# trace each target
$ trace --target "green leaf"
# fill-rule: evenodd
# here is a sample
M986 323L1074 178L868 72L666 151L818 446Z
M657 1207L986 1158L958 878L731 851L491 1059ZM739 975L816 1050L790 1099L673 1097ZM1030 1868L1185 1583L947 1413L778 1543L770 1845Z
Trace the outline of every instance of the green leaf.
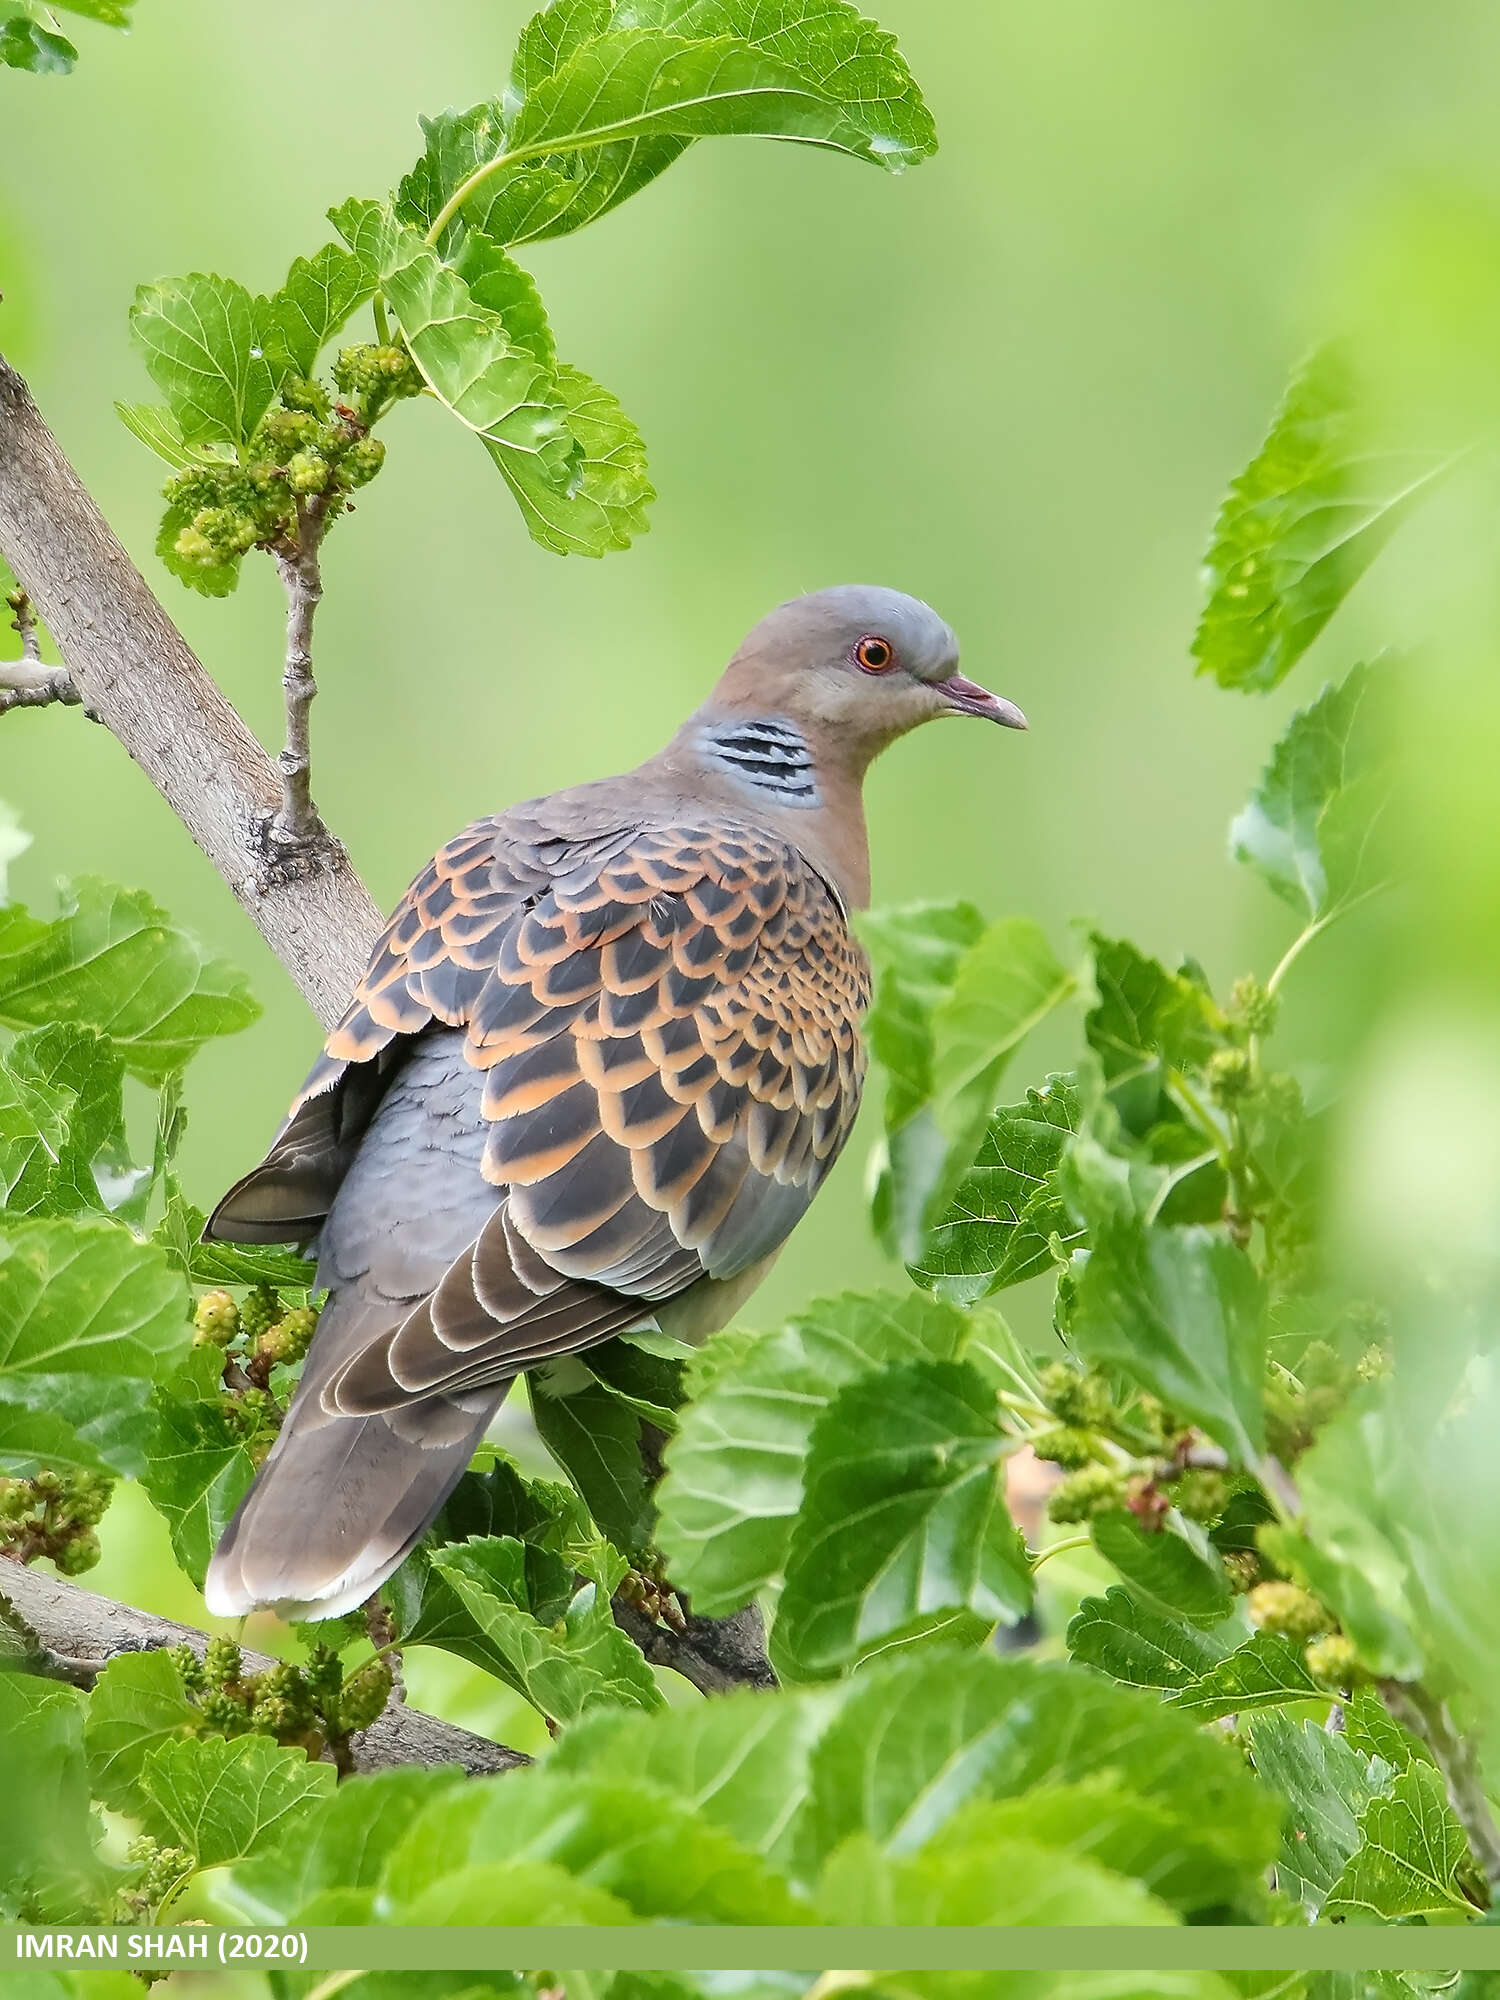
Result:
M130 314L131 333L144 353L147 369L167 400L186 445L208 440L243 445L269 404L275 389L271 367L261 352L257 301L236 281L196 273L139 287Z
M804 1869L815 1870L843 1839L864 1831L894 1855L921 1849L965 1804L982 1799L1017 1798L1039 1786L1070 1785L1108 1774L1113 1782L1174 1816L1190 1798L1194 1809L1178 1836L1182 1864L1191 1861L1201 1883L1212 1881L1215 1900L1230 1901L1272 1856L1278 1816L1274 1803L1245 1770L1233 1748L1215 1741L1148 1694L1116 1686L1070 1667L974 1655L941 1657L916 1655L862 1675L813 1754L813 1787L801 1845Z
M1384 1766L1376 1767L1347 1740L1308 1721L1296 1722L1281 1713L1258 1714L1251 1726L1252 1755L1259 1778L1287 1801L1288 1812L1277 1860L1278 1888L1304 1906L1311 1919L1361 1843L1359 1820L1373 1796L1391 1782Z
M122 28L130 26L129 11L135 0L51 0L51 3L67 11L84 16L102 24Z
M1383 1920L1420 1915L1475 1914L1456 1881L1469 1853L1463 1831L1447 1801L1441 1776L1427 1764L1415 1763L1393 1780L1389 1792L1370 1801L1359 1821L1360 1845L1329 1889L1321 1914L1325 1921L1338 1917Z
M341 245L332 243L323 246L311 259L300 257L292 262L286 281L264 304L260 319L264 350L274 365L289 366L302 376L310 375L322 350L359 306L372 296L377 287L376 274L363 259Z
M551 1628L562 1618L577 1591L572 1557L591 1540L583 1505L570 1488L543 1481L524 1481L509 1462L500 1458L482 1473L471 1470L461 1480L423 1540L385 1588L403 1644L436 1646L514 1684L510 1661L475 1620L449 1580L432 1564L432 1557L450 1545L509 1537L525 1544L522 1571L525 1605L538 1622ZM505 1574L512 1578L511 1558L506 1559Z
M895 165L930 154L936 143L932 122L893 40L842 0L789 0L771 10L744 0L620 0L573 0L546 8L523 31L504 106L489 103L427 123L428 155L402 187L402 199L424 231L459 184L514 144L523 114L556 102L561 92L590 90L590 74L609 71L612 89L630 88L629 66L653 46L680 52L678 61L707 69L721 50L768 80L779 73L807 98L818 118L842 116L857 135L856 149ZM680 102L665 114L671 130L632 128L628 138L593 131L583 152L549 151L548 157L508 167L482 183L463 207L464 222L502 244L576 231L647 185L707 130L754 129L770 105L742 103L722 122L712 99L697 110ZM646 105L648 120L659 99Z
M625 1925L636 1921L628 1905L607 1892L579 1879L549 1861L466 1866L432 1884L415 1899L400 1906L393 1920L412 1925ZM568 1992L576 1991L576 1982L569 1975Z
M26 1460L45 1458L59 1422L70 1429L79 1452L78 1461L136 1476L144 1469L141 1419L153 1385L186 1343L186 1290L158 1249L138 1241L126 1228L108 1223L18 1219L0 1223L0 1405L19 1406L38 1420L34 1451L26 1448L25 1423L13 1418L6 1431L5 1460L16 1470L34 1469Z
M1234 1607L1233 1595L1220 1558L1202 1530L1187 1521L1171 1521L1150 1532L1129 1512L1118 1507L1096 1515L1090 1523L1094 1544L1100 1555L1118 1571L1130 1590L1160 1611L1202 1627L1215 1627L1230 1615Z
M1298 1485L1304 1501L1306 1534L1287 1539L1287 1550L1355 1643L1361 1661L1375 1673L1400 1679L1417 1679L1427 1667L1426 1646L1433 1637L1424 1588L1435 1583L1437 1599L1459 1611L1455 1623L1461 1631L1471 1616L1474 1560L1493 1549L1493 1539L1466 1538L1462 1550L1450 1549L1451 1537L1439 1527L1420 1467L1403 1493L1403 1472L1410 1478L1408 1440L1387 1396L1368 1392L1326 1426L1298 1463ZM1459 1481L1462 1518L1487 1519L1470 1511L1480 1494L1462 1491L1470 1456L1445 1439L1435 1456ZM1488 1651L1492 1636L1485 1630L1479 1644ZM1488 1440L1480 1448L1493 1457Z
M462 1867L549 1862L621 1901L639 1918L735 1924L777 1924L807 1921L807 1911L765 1862L668 1793L653 1787L541 1769L511 1775L503 1786L470 1786L458 1800L442 1799L419 1815L385 1870L382 1894L399 1908L411 1908L423 1893Z
M910 1268L913 1280L958 1305L970 1305L1053 1267L1052 1239L1066 1246L1079 1235L1061 1199L1053 1176L1079 1121L1078 1093L1071 1075L1054 1075L1039 1089L1028 1089L1025 1102L994 1111L971 1169L963 1177L945 1214L927 1233L919 1260Z
M1261 1631L1230 1655L1211 1666L1193 1683L1174 1696L1176 1706L1205 1720L1287 1704L1319 1700L1325 1694L1308 1671L1302 1649L1281 1635Z
M1099 1057L1112 1102L1129 1131L1142 1135L1161 1119L1177 1116L1166 1095L1169 1072L1193 1069L1203 1063L1222 1039L1223 1020L1206 989L1190 976L1173 973L1126 941L1109 940L1095 933L1090 940L1096 1002L1085 1018L1086 1039Z
M1068 1204L1089 1233L1091 1248L1085 1259L1075 1258L1076 1296L1069 1330L1080 1352L1088 1361L1116 1368L1167 1403L1179 1416L1199 1425L1242 1463L1254 1462L1263 1445L1262 1383L1266 1340L1262 1284L1248 1255L1209 1228L1148 1226L1136 1212L1126 1163L1080 1137L1060 1170Z
M173 1551L182 1568L200 1590L211 1557L233 1513L254 1478L256 1466L243 1437L226 1415L220 1384L221 1358L215 1349L197 1349L183 1369L158 1387L152 1403L148 1450L139 1481L153 1505L168 1523Z
M467 233L451 261L476 303L494 313L503 321L510 344L528 351L543 369L554 370L557 364L555 343L546 310L534 278L491 238L474 231Z
M936 147L929 124L914 116L900 134L885 117L860 117L858 105L844 105L790 64L722 33L711 41L695 41L644 26L597 36L583 43L554 74L538 82L524 102L506 140L511 155L567 154L619 141L728 135L778 137L825 145L894 170L917 163ZM641 7L636 16L685 11Z
M673 1581L691 1594L695 1610L714 1617L739 1609L780 1575L803 1494L804 1468L814 1425L838 1389L866 1374L900 1362L955 1359L967 1330L963 1314L934 1300L877 1293L820 1300L777 1332L755 1336L734 1348L720 1335L713 1374L682 1414L680 1429L666 1450L667 1475L657 1490L659 1544L669 1558Z
M5 1745L6 1811L0 1817L0 1907L10 1916L22 1902L28 1922L96 1923L108 1894L108 1877L94 1849L100 1828L92 1811L83 1743L84 1701L76 1690L26 1675L0 1672L0 1739Z
M38 75L70 73L77 61L78 50L66 38L47 29L24 13L17 12L0 21L0 64Z
M1070 1857L1024 1838L956 1840L942 1835L917 1855L890 1857L867 1835L854 1835L830 1856L818 1893L818 1906L826 1922L841 1925L1170 1925L1177 1921L1173 1913L1139 1886L1087 1860Z
M1395 530L1450 462L1430 453L1380 448L1368 438L1350 358L1341 346L1320 348L1294 376L1262 450L1232 485L1220 511L1205 564L1211 591L1191 648L1201 673L1210 674L1224 687L1263 691L1278 684L1301 657Z
M647 531L646 509L656 496L647 473L645 449L639 433L612 394L574 367L559 363L552 372L552 391L583 457L574 480L564 492L548 481L539 462L487 445L515 495L532 540L555 553L596 557L629 547L634 536Z
M676 1429L677 1415L685 1396L686 1363L695 1351L682 1346L679 1358L646 1349L630 1337L618 1337L589 1349L580 1357L591 1374L646 1421L669 1433Z
M306 1293L314 1289L317 1264L284 1247L268 1245L242 1245L202 1241L205 1213L186 1201L179 1188L173 1184L152 1240L161 1246L178 1269L195 1284L212 1287L265 1284L279 1290Z
M692 1810L785 1873L792 1863L798 1818L809 1796L811 1752L843 1699L842 1687L766 1695L745 1691L650 1715L617 1711L598 1712L568 1731L549 1757L548 1769L657 1786L679 1798Z
M1128 1685L1175 1690L1189 1686L1234 1648L1241 1631L1206 1630L1169 1617L1125 1588L1113 1585L1103 1598L1085 1598L1067 1629L1067 1644L1072 1658Z
M998 1426L994 1393L969 1363L923 1362L888 1368L847 1385L834 1397L813 1431L807 1463L805 1496L795 1524L771 1638L771 1660L783 1681L828 1678L874 1654L963 1629L979 1640L997 1623L1014 1624L1031 1606L1032 1588L1025 1547L1004 1506L1002 1461L1014 1444Z
M861 914L858 932L869 950L877 976L874 1000L865 1020L865 1034L872 1055L886 1073L888 1126L904 1122L933 1094L935 1050L931 1016L951 994L965 955L985 933L984 919L972 904L923 904Z
M140 1801L138 1816L147 1832L162 1843L186 1846L202 1867L214 1867L261 1852L281 1841L299 1839L312 1799L332 1793L337 1777L331 1764L311 1763L303 1750L284 1747L253 1733L230 1741L213 1735L160 1743L146 1754L138 1782Z
M599 1704L618 1703L645 1708L659 1707L662 1698L651 1673L637 1649L612 1621L609 1596L625 1573L624 1561L600 1562L593 1577L581 1587L558 1623L544 1627L531 1612L527 1586L525 1546L513 1537L500 1537L437 1550L431 1564L448 1582L507 1669L507 1678L541 1713L566 1724Z
M100 1675L89 1701L85 1739L93 1796L110 1809L138 1816L142 1808L141 1777L148 1755L165 1744L192 1735L199 1725L198 1711L186 1696L179 1671L165 1650L117 1654Z
M1373 766L1376 760L1368 742L1373 669L1359 665L1337 686L1328 686L1311 706L1297 713L1282 736L1250 802L1230 827L1234 858L1252 867L1305 921L1329 920L1354 898L1379 885L1383 869L1377 842L1380 818L1389 796L1389 779Z
M886 1151L872 1200L876 1227L888 1249L911 1266L920 1263L926 1231L941 1222L984 1138L1003 1073L1019 1042L1072 991L1073 978L1058 964L1040 928L1025 919L1006 919L973 936L971 911L964 904L928 911L899 911L863 925L879 975L876 1004L870 1016L871 1051L892 1073L886 1104Z
M1259 1887L1249 1870L1227 1871L1221 1859L1195 1849L1192 1829L1196 1809L1190 1798L1148 1800L1106 1772L1067 1784L1045 1783L1008 1799L971 1802L945 1823L928 1846L951 1843L958 1848L1024 1840L1130 1878L1187 1917L1216 1922L1260 1916Z
M101 1212L107 1197L116 1205L130 1195L137 1181L125 1153L122 1094L124 1064L110 1040L92 1030L59 1024L20 1036L0 1063L0 1185L8 1214L67 1216Z
M627 1557L644 1551L650 1543L654 1513L640 1452L641 1418L580 1366L565 1363L559 1369L535 1371L526 1378L537 1433L582 1496L601 1533Z
M1344 1705L1345 1737L1351 1747L1367 1757L1378 1759L1395 1771L1405 1770L1414 1761L1433 1762L1430 1750L1395 1720L1381 1699L1370 1690L1355 1693Z
M479 436L497 463L518 464L534 479L566 493L577 480L577 448L559 406L551 375L525 348L512 344L501 317L476 303L462 279L419 236L377 203L352 201L331 214L336 227L358 255L378 272L382 289L401 326L416 365L437 398Z
M0 1193L5 1211L11 1215L66 1212L52 1196L69 1130L69 1117L76 1100L70 1091L50 1092L15 1074L0 1055Z
M293 1923L315 1897L334 1890L375 1888L389 1855L404 1836L415 1814L464 1783L457 1766L404 1766L364 1776L356 1776L312 1801L296 1826L295 1839L277 1842L235 1868L222 1895L248 1924L281 1926Z
M171 409L163 406L115 401L115 413L129 431L166 463L177 469L208 463L233 463L235 454L228 444L203 443L189 445L184 439L181 428Z
M241 974L226 961L206 959L196 943L141 891L126 891L89 876L65 886L61 914L50 926L35 926L11 953L0 938L0 1022L20 1028L63 1021L97 1029L115 1041L130 1073L155 1086L184 1065L206 1040L248 1027L260 1014Z

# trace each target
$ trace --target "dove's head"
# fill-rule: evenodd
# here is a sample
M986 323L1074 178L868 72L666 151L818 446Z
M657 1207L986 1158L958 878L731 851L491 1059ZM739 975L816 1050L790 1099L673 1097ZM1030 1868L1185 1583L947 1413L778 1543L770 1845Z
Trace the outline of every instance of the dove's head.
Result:
M1027 726L1020 709L959 674L959 645L950 627L929 605L902 593L878 586L845 585L784 602L753 629L732 659L710 701L713 708L759 717L782 718L807 734L824 760L835 759L858 775L887 744L924 722L944 716L976 717L1019 730Z

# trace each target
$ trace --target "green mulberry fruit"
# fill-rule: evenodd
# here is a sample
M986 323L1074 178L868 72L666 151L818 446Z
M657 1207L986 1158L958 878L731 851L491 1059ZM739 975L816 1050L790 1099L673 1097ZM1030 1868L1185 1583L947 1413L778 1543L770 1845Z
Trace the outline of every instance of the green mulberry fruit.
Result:
M1289 1581L1272 1580L1257 1585L1247 1594L1246 1607L1252 1623L1260 1630L1276 1633L1298 1642L1308 1642L1327 1632L1333 1621L1324 1606L1309 1592Z
M1062 1362L1053 1362L1042 1371L1040 1384L1043 1403L1066 1425L1081 1428L1095 1427L1107 1420L1112 1411L1112 1400L1107 1386L1098 1376L1084 1373Z
M188 525L179 532L173 544L174 552L182 561L201 567L216 567L224 560L214 544L193 525Z
M185 1690L190 1693L201 1691L206 1683L203 1664L188 1644L181 1644L167 1650L167 1656L177 1669Z
M1353 1643L1343 1633L1332 1633L1307 1645L1304 1656L1307 1667L1314 1679L1327 1686L1342 1689L1350 1689L1358 1675L1358 1661Z
M1169 1486L1172 1502L1185 1517L1200 1522L1216 1521L1222 1514L1229 1498L1228 1483L1221 1473L1210 1469L1190 1468Z
M211 1690L200 1700L199 1711L204 1725L213 1732L231 1738L247 1733L250 1727L248 1711L243 1703L222 1690Z
M1053 1429L1033 1435L1029 1441L1035 1456L1055 1463L1074 1471L1093 1462L1097 1455L1097 1446L1091 1433L1071 1426L1059 1426Z
M293 1364L305 1356L318 1323L318 1312L310 1306L290 1310L265 1333L260 1344L261 1351L278 1363Z
M90 1528L68 1538L52 1553L52 1559L60 1574L66 1577L75 1577L94 1567L100 1559L101 1550L98 1535Z
M200 509L193 519L192 528L209 543L219 560L229 560L246 553L255 545L259 532L256 522L237 506L215 506Z
M280 1302L275 1291L267 1285L256 1285L246 1296L239 1309L240 1328L249 1343L255 1344L281 1316Z
M332 469L325 458L314 452L300 451L291 456L287 466L288 481L293 491L301 495L317 495L326 490L332 478Z
M368 1661L344 1686L339 1703L339 1725L341 1733L350 1733L369 1727L383 1712L389 1699L393 1683L391 1669L384 1659Z
M235 1301L227 1291L216 1289L205 1293L198 1301L194 1312L195 1344L228 1347L240 1331L240 1313Z
M203 1659L203 1672L207 1682L219 1688L240 1682L243 1674L243 1659L241 1649L234 1641L219 1636L209 1639Z
M321 384L311 378L288 376L281 383L279 392L282 403L288 411L306 414L324 421L329 413L330 404L327 392Z
M369 482L382 469L387 449L381 439L372 436L356 440L343 455L339 468L340 482L356 489Z
M1047 1509L1050 1520L1059 1524L1081 1523L1090 1519L1097 1513L1120 1505L1124 1499L1125 1481L1120 1474L1107 1465L1088 1465L1066 1475L1053 1490Z
M1250 1089L1254 1080L1253 1068L1248 1054L1243 1049L1227 1048L1215 1052L1206 1067L1210 1091L1216 1101L1225 1104L1243 1097Z

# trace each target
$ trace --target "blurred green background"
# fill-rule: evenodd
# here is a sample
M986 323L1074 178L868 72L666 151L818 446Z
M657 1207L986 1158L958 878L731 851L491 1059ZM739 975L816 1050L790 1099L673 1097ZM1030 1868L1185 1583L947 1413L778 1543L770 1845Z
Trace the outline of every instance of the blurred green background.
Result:
M896 748L869 784L877 901L970 896L990 914L1031 913L1066 947L1069 920L1086 916L1168 958L1191 950L1216 982L1274 961L1292 926L1225 858L1224 830L1288 712L1317 690L1320 653L1266 703L1194 683L1188 657L1203 546L1224 483L1257 446L1293 360L1340 321L1355 251L1414 190L1435 184L1496 188L1500 14L1479 2L1120 8L1101 0L883 0L937 119L943 151L902 180L791 145L711 141L600 226L530 253L564 353L616 390L645 433L659 496L652 532L629 554L567 564L533 547L487 458L434 408L409 407L388 427L389 469L330 543L317 650L315 795L383 905L465 820L517 798L631 764L665 739L754 618L784 596L839 580L885 581L931 599L961 633L967 670L1025 707L1033 733L932 730ZM256 6L144 0L129 37L78 28L83 60L72 79L5 78L0 347L23 369L65 448L212 672L273 748L279 723L280 593L263 561L227 604L191 597L153 559L160 468L114 419L112 402L151 394L125 325L136 283L193 269L223 271L263 290L328 237L327 206L389 187L417 153L416 114L496 92L529 7L509 0L260 0ZM212 947L245 965L267 1012L253 1032L204 1052L189 1078L188 1190L202 1205L255 1158L316 1049L314 1023L230 896L117 744L73 710L8 715L0 729L0 789L37 837L13 888L45 907L53 875L90 870L147 887ZM868 1120L751 1314L764 1323L818 1291L890 1279L864 1225L860 1182L874 1126ZM150 1530L127 1501L96 1584L162 1597ZM1387 586L1359 591L1333 645L1346 660L1425 596ZM1310 1020L1380 985L1356 938L1336 989L1313 960L1295 998ZM1048 1066L1043 1042L1012 1073L1018 1089Z

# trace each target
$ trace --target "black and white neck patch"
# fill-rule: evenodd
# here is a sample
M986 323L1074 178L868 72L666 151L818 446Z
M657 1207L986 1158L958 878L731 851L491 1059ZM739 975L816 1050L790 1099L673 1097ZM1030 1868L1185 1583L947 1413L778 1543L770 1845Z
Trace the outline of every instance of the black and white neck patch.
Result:
M798 727L783 718L770 716L707 723L702 736L702 750L709 764L728 771L781 806L812 808L822 804L810 749Z

